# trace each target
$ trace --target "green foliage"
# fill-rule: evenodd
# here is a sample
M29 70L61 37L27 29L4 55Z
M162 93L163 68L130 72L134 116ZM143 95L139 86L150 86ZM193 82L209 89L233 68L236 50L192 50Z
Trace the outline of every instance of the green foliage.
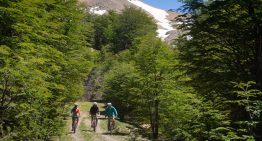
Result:
M104 91L103 89L104 95L104 99L113 103L114 103L114 105L118 107L117 109L119 112L121 120L122 119L124 119L124 116L131 113L135 106L136 106L135 103L137 103L136 98L138 92L139 94L139 81L140 77L135 68L132 64L124 62L125 63L120 63L113 66L110 71L107 72L104 79Z
M158 138L159 132L162 138L188 140L216 140L233 139L239 137L234 130L230 126L229 111L221 112L217 106L210 101L203 99L199 96L195 95L196 91L190 86L184 84L192 80L190 76L184 75L186 71L180 69L182 63L177 58L180 52L176 49L170 47L157 38L153 26L146 30L140 29L146 23L150 23L147 18L137 19L136 14L133 15L130 11L137 10L130 8L123 13L113 17L118 18L117 23L111 23L112 14L95 17L99 24L104 26L98 27L99 35L101 51L99 55L99 61L100 65L96 70L100 75L97 79L102 82L99 86L101 86L104 100L111 102L119 111L121 119L127 119L140 126L142 124L149 124L151 129L143 129L152 132L152 138ZM223 98L214 100L219 103L223 103ZM121 42L124 44L119 49ZM103 25L103 22L110 24ZM108 27L110 32L107 35ZM114 43L119 40L123 41ZM179 42L182 44L185 42Z
M0 117L0 136L4 138L9 137L10 140L38 140L36 139L46 140L53 135L60 134L63 125L61 113L66 102L74 101L80 97L83 91L82 81L89 71L92 65L93 55L89 47L90 43L86 38L92 33L88 30L91 28L87 21L83 20L85 15L79 9L76 5L76 1L72 0L68 1L51 0L51 1L30 0L13 2L11 1L1 1L0 14L1 20L0 37L1 35L0 46L0 92L1 102L0 106L1 110Z
M239 131L242 130L241 132L248 135L247 136L255 137L254 130L256 127L261 121L259 120L261 116L262 108L262 102L258 97L262 95L262 92L251 87L257 83L250 81L250 82L244 83L238 83L240 84L234 83L234 84L237 89L235 92L237 99L230 101L231 103L236 104L240 107L243 107L245 111L245 113L244 113L247 117L234 122L238 125L239 125Z
M184 23L180 26L184 33L175 43L175 48L171 48L156 38L156 26L150 18L143 12L134 8L126 8L121 14L110 13L106 15L95 17L94 21L96 36L94 48L101 50L99 56L99 78L105 100L113 103L119 110L122 118L126 118L138 125L149 124L151 129L144 129L145 132L150 130L154 139L158 138L158 132L162 138L173 140L259 140L261 135L261 107L259 91L246 89L246 84L237 85L245 91L236 91L231 82L246 82L252 80L257 83L251 88L261 90L262 71L261 34L261 1L257 0L253 1L242 0L238 1L214 0L203 1L195 0L181 0L185 3L184 12L178 19Z
M120 13L110 12L102 16L84 14L76 4L77 0L51 0L47 1L35 0L21 0L15 1L1 0L0 5L0 107L0 136L5 139L12 140L48 140L49 136L61 134L63 125L62 118L66 103L77 100L83 92L82 81L94 64L94 91L103 93L104 100L112 103L118 109L121 119L127 119L139 126L143 124L150 125L148 129L142 129L152 133L151 138L155 139L159 137L170 140L258 140L261 133L261 87L262 81L261 32L261 0L249 1L244 0L236 1L220 1L210 0L206 1L192 0L184 0L186 14L179 19L185 22L181 26L185 33L175 43L177 48L171 48L156 37L156 24L146 13L133 7L127 7ZM257 82L240 83L233 86L231 82L246 82L251 80ZM94 58L97 52L89 47L99 50L98 58Z
M252 26L254 24L248 12L248 6L240 2L220 1L215 1L207 6L200 2L196 1L191 1L186 4L192 11L192 16L188 18L188 22L182 27L186 30L190 30L187 35L191 35L192 39L187 41L180 41L180 45L179 48L181 52L180 57L185 62L188 74L190 74L192 78L192 84L196 85L198 89L202 93L212 97L212 95L216 97L217 94L225 96L227 92L231 90L229 82L234 81L242 81L255 80L256 74L256 58L254 44L254 37L250 34L253 30ZM216 91L216 95L211 94L209 93L215 90ZM207 76L209 77L202 77ZM216 85L209 85L214 84Z
M119 14L114 13L116 12L111 11L110 10L108 14L99 16L95 16L92 21L95 30L94 33L94 43L93 48L100 50L105 46L110 46L110 51L114 53L117 53L124 50L135 46L132 45L135 43L136 39L149 34L153 34L156 35L156 25L152 19L145 12L140 9L139 9L132 7L127 7Z
M136 38L140 38L141 37L149 34L153 34L156 35L156 25L152 19L146 13L140 9L139 9L132 7L126 7L122 12L122 13L119 18L119 21L116 27L115 32L116 34L117 32L117 36L114 43L115 43L116 47L115 45L112 49L113 52L118 52L133 47L134 43Z
M242 82L253 81L257 83L253 86L260 91L262 87L261 82L262 78L261 39L261 7L262 3L258 0L252 1L247 0L234 1L220 0L222 1L211 0L207 1L189 0L185 0L184 11L187 13L183 15L177 20L183 20L184 24L179 27L185 31L183 35L177 40L176 44L179 50L179 55L180 65L186 75L190 77L188 84L194 88L199 96L203 97L204 101L210 101L215 109L222 111L230 111L229 117L233 131L231 135L232 139L245 140L251 139L260 140L261 138L261 124L255 124L257 125L252 132L253 134L247 134L247 127L236 126L235 123L241 121L249 121L248 111L244 105L229 104L227 101L232 101L244 104L246 104L247 92L236 95L232 94L235 90L234 86L232 86L231 82ZM261 95L257 95L257 97L252 99L261 99Z
M116 32L114 32L115 29L119 19L119 15L112 11L109 11L109 13L104 15L98 16L94 16L93 19L93 27L95 31L94 32L94 41L93 48L98 49L96 50L101 50L103 46L110 45L112 45L113 41L116 37Z

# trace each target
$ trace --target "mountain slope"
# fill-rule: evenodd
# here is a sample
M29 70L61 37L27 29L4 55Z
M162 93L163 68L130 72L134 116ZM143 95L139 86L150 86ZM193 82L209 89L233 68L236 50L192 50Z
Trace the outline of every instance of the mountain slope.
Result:
M113 10L117 12L121 12L122 8L123 10L125 6L134 6L142 9L143 10L155 19L156 23L158 26L157 33L158 31L158 37L167 42L168 43L172 42L173 39L177 37L178 33L178 32L175 27L176 23L172 21L177 15L178 17L178 13L177 13L156 8L147 4L146 4L139 0L79 0L79 2L83 3L89 8L92 13L96 14L100 14L100 15L105 13L109 10Z
M175 29L171 26L171 22L172 21L168 20L169 13L164 10L163 10L153 7L138 0L127 0L131 3L139 7L149 13L156 21L157 26L158 24L158 31L157 29L158 34L158 38L159 37L164 40L165 39L171 34L167 33Z

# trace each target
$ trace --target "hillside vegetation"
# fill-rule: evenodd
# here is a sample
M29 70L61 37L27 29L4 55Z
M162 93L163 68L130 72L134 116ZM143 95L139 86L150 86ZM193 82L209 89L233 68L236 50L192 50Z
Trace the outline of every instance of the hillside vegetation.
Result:
M76 5L76 1L69 1L51 0L47 1L39 0L26 0L18 1L0 0L0 7L0 74L0 137L9 140L46 140L51 136L57 134L61 134L60 130L63 125L62 117L66 103L76 101L83 93L83 88L82 84L83 80L87 75L93 64L94 53L90 50L91 42L90 44L92 27L85 17L87 17Z

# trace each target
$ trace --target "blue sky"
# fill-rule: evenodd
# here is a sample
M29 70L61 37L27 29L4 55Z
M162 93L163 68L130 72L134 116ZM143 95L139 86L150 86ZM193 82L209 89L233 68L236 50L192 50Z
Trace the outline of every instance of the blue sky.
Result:
M175 9L179 8L182 4L183 3L181 3L176 0L140 0L143 1L145 3L146 3L157 8L164 9L164 10Z

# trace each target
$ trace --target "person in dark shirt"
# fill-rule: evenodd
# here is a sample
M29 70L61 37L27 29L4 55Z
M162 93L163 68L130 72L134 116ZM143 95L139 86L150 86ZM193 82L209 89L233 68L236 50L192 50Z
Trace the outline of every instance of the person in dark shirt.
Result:
M96 123L97 126L98 119L97 116L100 115L99 106L98 108L97 102L93 102L93 105L90 109L89 113L91 116L91 125L92 127L92 122L94 119L95 117Z

